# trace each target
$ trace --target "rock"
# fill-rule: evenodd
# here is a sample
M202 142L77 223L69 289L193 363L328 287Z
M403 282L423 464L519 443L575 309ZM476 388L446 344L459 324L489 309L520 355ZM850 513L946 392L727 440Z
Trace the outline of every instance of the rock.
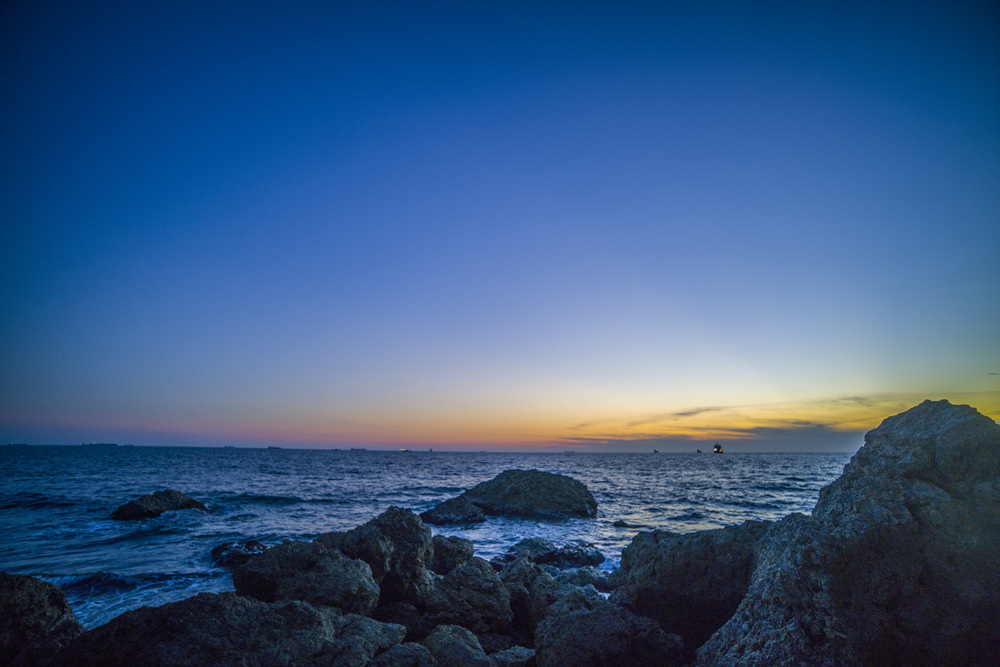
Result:
M379 589L374 580L369 565L361 560L348 558L335 549L328 549L318 542L288 541L250 559L234 571L233 580L236 592L266 602L286 600L302 600L313 604L339 607L345 613L369 614L378 605Z
M395 645L369 662L367 667L434 667L439 664L428 649L422 644L408 642Z
M7 664L41 664L47 662L53 654L83 632L83 628L74 615L63 593L57 586L29 576L0 572L0 662Z
M77 667L99 666L234 665L256 666L285 665L324 665L365 666L373 657L402 641L405 629L400 626L381 623L358 615L344 615L332 607L318 608L300 601L268 603L230 593L203 593L191 598L157 607L144 607L124 613L111 621L80 636L58 654L53 664Z
M434 535L432 540L433 544L433 560L430 568L435 574L445 575L458 566L472 558L474 553L473 543L469 540L453 536L447 537L440 535Z
M770 522L748 521L741 525L686 534L658 531L638 534L622 553L621 567L610 576L611 583L616 589L610 598L615 602L624 605L641 615L656 619L666 631L680 635L689 646L700 646L733 615L747 592L761 539L770 527Z
M424 644L429 650L441 667L491 667L491 663L475 635L467 629L457 625L440 625L424 640Z
M263 553L268 547L256 540L226 543L216 546L211 550L210 555L212 561L221 566L232 569L244 563L252 556Z
M616 520L613 524L614 527L623 528L633 528L637 527L630 524L623 520Z
M610 581L609 573L592 566L587 566L560 571L557 570L553 575L556 581L561 584L567 584L579 587L592 586L598 591L609 592L613 590L613 586Z
M509 592L500 577L484 559L474 557L435 582L433 590L426 603L427 625L459 625L478 634L505 634L511 629L512 615Z
M551 541L540 538L528 538L511 547L503 556L496 557L490 561L501 566L507 562L511 562L523 555L539 564L552 566L559 569L574 568L599 565L605 561L605 556L592 544L579 539L558 549Z
M425 523L439 525L474 523L486 521L486 514L478 507L462 496L442 501L433 508L420 514L421 518Z
M114 511L110 517L114 520L132 520L159 517L163 512L189 509L196 509L207 512L207 508L201 503L177 491L168 489L141 496L139 499L131 501L121 506Z
M430 529L410 510L391 506L387 511L361 526L346 532L329 533L319 536L315 542L337 549L349 557L362 560L370 566L375 581L380 587L380 601L386 604L401 601L420 604L429 593L432 585L429 567L432 562L434 550Z
M534 470L506 470L491 480L476 485L460 496L479 508L488 515L542 519L557 519L573 517L596 518L597 502L584 484L568 476Z
M527 667L535 664L536 650L520 646L514 646L510 648L490 654L489 657L492 667Z
M534 644L534 630L541 619L540 615L534 616L532 612L532 598L535 585L540 578L548 579L554 587L555 583L550 575L542 571L540 567L526 557L522 557L512 563L507 564L499 574L501 580L507 589L510 596L510 602L512 613L512 626L524 639L525 644Z
M890 665L993 664L1000 650L996 621L1000 608L1000 570L997 566L1000 536L1000 425L969 407L929 401L888 419L865 436L865 443L837 481L822 490L812 516L792 515L775 524L763 539L747 595L732 618L698 651L699 664L883 664Z
M551 615L539 624L536 636L537 664L541 667L565 667L569 665L586 665L590 667L617 667L624 665L639 667L664 667L689 664L692 655L684 646L680 636L667 634L651 619L640 617L625 609L603 601L591 609L584 609Z

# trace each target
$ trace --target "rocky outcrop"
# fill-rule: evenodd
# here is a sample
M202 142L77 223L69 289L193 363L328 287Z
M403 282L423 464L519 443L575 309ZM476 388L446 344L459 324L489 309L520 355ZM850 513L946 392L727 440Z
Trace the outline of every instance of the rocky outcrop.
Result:
M496 557L490 561L501 570L505 563L512 562L523 555L536 563L560 569L575 568L599 565L605 561L605 556L592 544L581 540L577 540L558 548L551 542L542 538L529 538L519 542L508 550L504 555Z
M491 667L491 663L475 634L463 627L456 625L440 625L423 641L425 645L441 667Z
M439 663L424 645L412 642L408 642L396 645L380 654L368 663L367 667L436 667Z
M486 513L463 496L458 497L446 500L440 503L435 507L420 514L421 519L426 523L438 525L476 523L486 521Z
M763 538L747 595L732 618L698 651L700 664L925 665L956 664L992 664L1000 650L996 619L1000 613L1000 570L997 566L1000 538L1000 425L968 407L929 401L888 419L865 436L865 445L848 464L840 478L822 491L812 516L792 515L776 523Z
M565 667L569 665L586 665L590 667L618 667L623 664L638 667L668 667L688 664L692 656L685 648L680 637L665 633L653 620L638 616L626 609L602 600L592 607L552 614L539 624L536 635L537 663L539 667Z
M426 623L431 626L455 624L479 634L505 634L510 631L512 618L509 592L498 575L489 564L481 558L474 557L435 582L432 592L426 602Z
M419 604L427 597L432 586L432 576L429 570L434 552L431 531L412 511L393 506L377 517L351 531L328 533L319 536L315 541L325 546L338 550L348 557L361 560L370 566L374 579L380 589L380 600L386 604L400 602Z
M267 548L264 544L255 540L232 542L219 545L213 548L210 553L211 560L218 565L231 569L243 564L253 556L263 553Z
M534 470L506 470L491 480L478 484L455 499L449 500L421 515L430 523L467 523L477 514L468 507L472 505L486 515L516 517L535 519L561 519L573 517L596 518L597 502L584 484L568 476ZM451 520L452 516L461 519L456 521Z
M177 491L168 489L144 495L119 507L112 513L111 518L118 521L152 518L159 517L163 512L189 509L196 509L207 512L207 508L201 503Z
M770 526L770 522L749 521L741 525L686 534L658 531L638 534L622 552L621 567L611 575L612 600L640 614L657 620L666 631L682 636L689 646L700 646L733 615L747 592L762 538Z
M339 607L345 613L369 614L378 604L379 588L374 581L369 565L361 560L348 558L335 549L329 549L317 542L288 541L251 558L235 570L233 580L236 592L266 602L289 600L300 600L314 604Z
M144 607L125 613L106 624L85 633L58 654L53 664L76 667L115 667L185 665L322 665L364 666L375 656L401 642L406 629L353 614L345 615L331 607L320 608L298 601L267 603L230 593L215 594L203 593L191 598L159 607Z
M0 572L0 663L25 665L42 664L48 661L54 653L82 633L83 629L70 608L62 591L53 584L31 577Z
M431 569L435 574L446 575L456 567L466 562L473 557L474 551L473 543L469 540L453 536L434 535L433 540L433 560L431 564Z

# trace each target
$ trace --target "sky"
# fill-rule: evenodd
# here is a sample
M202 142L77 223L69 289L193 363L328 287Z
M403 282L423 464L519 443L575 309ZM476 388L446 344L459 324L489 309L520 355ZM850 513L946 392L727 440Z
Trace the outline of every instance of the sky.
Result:
M606 2L66 2L12 0L0 7L0 440L40 445L104 441L139 444L606 451L693 450L721 441L729 451L854 451L881 420L929 398L969 404L996 420L1000 417L1000 9L996 2Z

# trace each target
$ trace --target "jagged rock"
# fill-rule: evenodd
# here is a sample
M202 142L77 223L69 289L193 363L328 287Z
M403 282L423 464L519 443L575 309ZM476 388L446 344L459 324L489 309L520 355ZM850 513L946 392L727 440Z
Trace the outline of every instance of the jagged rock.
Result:
M119 507L112 513L111 518L115 520L131 520L159 517L163 512L189 509L196 509L207 512L207 508L201 503L177 491L168 489L141 496L139 499L131 501Z
M509 549L506 553L491 560L495 566L499 565L500 570L505 563L511 562L524 555L536 563L562 569L599 565L605 561L605 557L593 544L580 540L576 540L562 547L558 548L551 542L542 538L529 538L521 541Z
M55 652L83 632L83 628L74 615L62 591L53 584L28 576L0 572L0 661L9 664L42 664L48 661Z
M223 567L230 568L235 568L244 563L251 557L262 553L268 548L257 540L248 540L250 541L234 542L218 545L211 550L210 555L213 562Z
M599 591L606 592L612 591L613 586L610 580L609 573L592 566L579 567L579 568L550 572L558 583L563 584L568 584L579 587L592 586Z
M610 599L642 615L657 620L666 631L681 635L689 646L700 646L733 615L746 594L761 539L770 526L770 522L748 521L741 525L686 534L658 531L638 534L622 552L621 567L610 576L610 584L616 588Z
M362 561L346 557L335 549L329 549L317 542L288 541L250 559L234 571L233 579L236 592L267 602L286 600L301 600L317 605L337 606L345 613L369 614L377 605L379 598L379 588L374 581L369 565Z
M378 656L368 663L367 667L435 667L439 664L426 646L416 643L408 642L401 644L397 644Z
M489 656L492 667L527 667L535 664L536 650L521 646L514 646L504 650L492 653Z
M486 514L478 507L462 496L442 501L433 508L420 514L421 518L425 523L439 525L471 523L482 522L486 520Z
M693 656L684 646L680 636L665 633L653 620L641 617L626 609L603 600L592 607L552 614L539 624L536 635L537 664L541 667L565 667L569 665L586 665L590 667L618 667L623 664L638 667L666 667L688 664Z
M433 560L430 568L435 574L445 575L458 566L472 558L474 553L473 543L469 540L454 536L434 535L433 540Z
M343 615L334 607L319 608L297 601L266 603L232 593L204 594L158 607L144 607L124 613L111 621L80 636L58 654L53 664L69 667L110 667L198 665L243 665L247 666L296 665L325 665L364 666L375 656L401 641L406 628L378 622L355 614Z
M434 550L431 531L412 511L393 506L380 515L361 526L346 532L327 533L318 537L315 542L337 549L349 557L362 560L370 566L375 581L381 589L380 601L385 604L401 601L420 604L429 593L432 586L429 566L432 562Z
M423 642L441 667L491 667L490 659L483 650L478 639L472 632L465 628L457 625L439 625Z
M1000 611L1000 570L997 566L1000 538L1000 425L969 407L929 401L888 419L865 436L866 443L835 482L822 490L812 516L792 515L775 524L765 536L748 592L735 614L698 652L699 664L926 665L992 665L1000 651L996 620Z
M498 575L487 562L480 558L474 557L437 580L426 604L427 625L459 625L479 634L505 634L510 630L512 618L509 592Z
M506 470L491 480L476 485L460 496L490 515L546 519L577 517L596 517L598 503L584 484L568 476L534 470Z

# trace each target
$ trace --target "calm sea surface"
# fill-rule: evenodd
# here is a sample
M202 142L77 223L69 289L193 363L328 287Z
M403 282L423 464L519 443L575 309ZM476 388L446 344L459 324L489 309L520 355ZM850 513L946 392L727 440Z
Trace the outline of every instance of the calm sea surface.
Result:
M792 512L810 512L821 488L839 476L850 454L533 454L402 452L210 448L78 447L0 447L0 571L39 576L62 587L82 624L91 628L137 606L162 604L199 593L232 590L231 573L211 563L210 549L225 542L253 539L272 545L287 539L311 539L324 532L354 528L394 505L420 512L510 468L535 469L568 475L584 482L598 500L598 518L545 522L494 518L472 527L431 527L434 532L472 539L478 556L490 559L526 537L543 537L559 545L578 538L593 543L609 558L604 568L617 568L622 550L639 530L661 529L686 532L740 523L748 519L778 519ZM119 522L108 519L113 509L138 496L165 488L176 489L204 503L211 512L182 511L147 520ZM612 524L620 519L640 528L616 528Z

